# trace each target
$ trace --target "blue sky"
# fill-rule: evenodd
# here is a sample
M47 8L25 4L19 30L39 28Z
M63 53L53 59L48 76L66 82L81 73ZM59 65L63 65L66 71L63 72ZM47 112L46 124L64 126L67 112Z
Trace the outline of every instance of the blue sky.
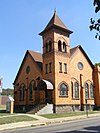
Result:
M92 17L96 19L100 17L100 12L96 14L95 15L93 4L93 0L0 0L0 78L3 78L3 88L13 88L12 84L14 80L19 68L23 58L27 49L30 50L37 51L42 53L42 40L40 36L37 34L39 33L43 30L51 18L54 12L55 7L58 15L67 27L74 32L70 37L70 41L71 47L75 47L77 45L82 45L82 46L93 63L100 62L100 41L94 38L94 36L95 32L91 32L89 31L90 19Z

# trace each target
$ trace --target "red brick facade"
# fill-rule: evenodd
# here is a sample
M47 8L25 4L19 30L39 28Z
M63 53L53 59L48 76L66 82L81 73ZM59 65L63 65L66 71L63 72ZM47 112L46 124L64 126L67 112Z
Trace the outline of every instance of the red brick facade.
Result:
M94 105L100 105L99 98L100 100L100 98L99 94L98 93L100 84L98 81L99 77L98 76L97 68L94 69L94 66L81 46L77 46L77 47L71 49L70 46L70 33L74 33L68 29L63 23L58 16L57 16L55 12L52 18L46 27L40 34L42 36L43 42L43 54L31 51L27 51L20 68L18 73L14 82L14 86L15 88L14 90L15 108L19 108L19 110L25 110L27 111L37 104L39 104L43 101L46 101L53 104L54 106L54 112L62 112L76 110L84 110L85 105L87 104L89 108L89 109L93 109ZM98 97L97 99L95 95L98 95ZM96 74L96 78L94 78L95 76Z

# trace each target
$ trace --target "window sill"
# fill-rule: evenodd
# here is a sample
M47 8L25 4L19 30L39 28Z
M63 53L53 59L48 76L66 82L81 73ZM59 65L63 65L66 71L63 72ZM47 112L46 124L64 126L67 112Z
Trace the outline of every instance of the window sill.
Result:
M67 53L67 51L58 50L58 52Z
M85 98L85 100L90 100L90 98Z
M72 98L72 100L80 100L80 98Z
M69 98L67 97L69 96L65 95L60 96L62 95L58 96L61 98L67 98L65 97Z
M94 100L94 98L90 98L90 100Z
M64 72L64 74L67 74L67 72Z
M86 98L88 99L84 99L87 100L94 100L94 98Z
M43 54L47 54L52 52L52 50L48 51L47 51Z
M62 73L62 71L59 71L59 73Z

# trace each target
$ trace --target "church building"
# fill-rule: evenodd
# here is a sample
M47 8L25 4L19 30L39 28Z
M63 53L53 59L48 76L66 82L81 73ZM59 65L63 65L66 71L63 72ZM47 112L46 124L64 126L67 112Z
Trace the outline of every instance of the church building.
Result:
M45 28L39 35L42 37L43 41L43 52L42 54L31 50L27 50L21 65L15 79L13 84L14 86L14 108L15 112L19 112L44 113L56 113L72 111L81 110L85 110L86 106L87 106L89 110L93 110L95 107L100 106L100 94L99 90L100 86L99 79L100 75L98 74L100 73L99 66L94 66L89 58L83 48L79 45L73 48L70 48L70 36L73 32L64 25L64 24L58 16L56 12L54 12L53 16Z

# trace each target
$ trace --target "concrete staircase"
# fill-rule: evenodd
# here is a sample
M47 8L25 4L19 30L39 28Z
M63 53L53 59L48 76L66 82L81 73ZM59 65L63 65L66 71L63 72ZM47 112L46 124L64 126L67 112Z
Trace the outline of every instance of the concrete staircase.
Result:
M40 103L42 104L39 104L35 106L32 107L30 111L26 112L29 114L49 114L53 113L53 104L47 103L48 104L44 103Z
M53 114L53 104L46 103L48 104L46 105L45 106L35 113L36 114Z

